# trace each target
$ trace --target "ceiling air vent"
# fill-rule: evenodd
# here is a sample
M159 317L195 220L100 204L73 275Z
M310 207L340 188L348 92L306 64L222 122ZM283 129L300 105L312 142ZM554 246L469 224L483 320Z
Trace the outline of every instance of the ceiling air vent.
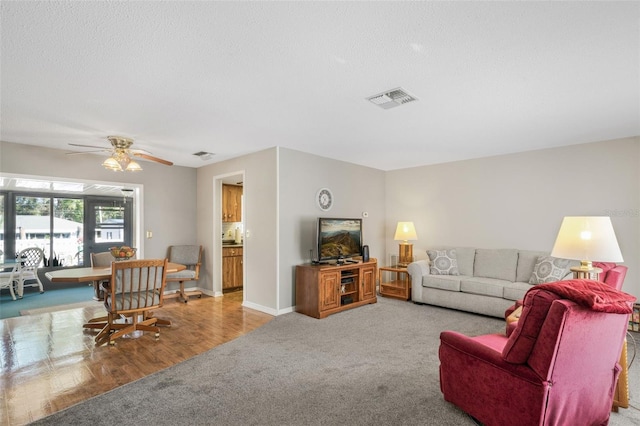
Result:
M192 155L200 157L201 160L205 161L211 159L215 154L213 153L201 151L195 153Z
M419 99L415 97L406 92L403 88L395 88L397 89L392 89L383 93L369 97L366 99L384 109L388 109L393 108Z

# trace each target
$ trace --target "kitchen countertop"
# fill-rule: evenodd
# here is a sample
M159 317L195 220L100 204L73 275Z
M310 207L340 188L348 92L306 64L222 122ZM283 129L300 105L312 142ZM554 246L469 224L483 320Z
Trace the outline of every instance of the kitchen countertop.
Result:
M234 243L223 243L222 246L224 248L228 247L231 248L239 248L243 247L243 244L241 243L238 244Z

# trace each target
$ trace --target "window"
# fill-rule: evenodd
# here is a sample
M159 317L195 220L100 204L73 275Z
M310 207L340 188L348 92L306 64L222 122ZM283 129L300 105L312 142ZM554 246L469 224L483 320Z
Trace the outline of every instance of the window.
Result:
M34 246L43 249L45 256L45 266L81 266L90 264L90 252L106 251L112 245L131 245L132 235L132 203L124 203L123 198L84 196L73 197L57 194L36 194L7 191L0 193L1 225L0 248L9 256L13 256L23 249Z
M0 258L4 257L5 246L4 242L5 240L4 236L5 236L4 232L5 216L5 195L0 192Z

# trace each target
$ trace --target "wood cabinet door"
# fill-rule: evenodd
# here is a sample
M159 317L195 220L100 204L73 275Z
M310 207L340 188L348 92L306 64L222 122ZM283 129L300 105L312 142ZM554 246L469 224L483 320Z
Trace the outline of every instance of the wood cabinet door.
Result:
M320 294L320 311L336 308L340 306L340 296L339 292L340 278L340 272L325 272L320 275L320 286L319 290Z
M242 287L243 285L243 258L240 254L240 256L234 256L235 281L235 287Z
M236 279L235 274L236 267L235 269L234 262L235 256L227 256L222 258L222 285L223 289L226 289L235 287L235 283Z
M365 300L370 299L375 297L376 279L376 267L372 265L371 267L363 267L361 270L361 282L362 288L361 296L360 300Z
M234 190L235 203L234 208L234 214L235 222L241 222L242 220L242 201L243 187L239 186L236 186Z
M241 222L241 208L240 204L242 192L242 187L231 185L226 185L226 184L222 186L223 188L223 201L222 218L223 222Z
M223 289L235 288L243 286L243 248L239 247L227 247L222 249L222 273Z

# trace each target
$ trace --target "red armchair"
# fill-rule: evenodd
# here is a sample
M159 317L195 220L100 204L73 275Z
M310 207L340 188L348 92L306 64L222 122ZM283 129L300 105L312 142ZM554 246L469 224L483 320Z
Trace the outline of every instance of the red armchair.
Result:
M522 314L515 330L510 337L500 334L470 337L451 331L441 333L441 344L439 349L441 390L445 400L454 404L485 425L564 425L568 424L603 425L608 422L617 378L621 370L618 362L634 297L594 281L584 280L572 280L535 286L525 296ZM612 305L584 306L585 300L604 300L586 296L593 290L597 294L606 294L605 300L620 299ZM557 293L557 288L569 289L569 293L576 293L576 285L582 297L573 297L578 303L567 298L567 294Z
M602 269L602 271L599 275L599 281L603 282L616 289L621 291L628 268L626 266L608 262L593 262L593 266ZM507 319L518 307L522 306L523 301L519 300L512 306L505 311L505 318ZM510 321L508 320L506 324L506 332L507 338L511 334L517 325L517 321Z

